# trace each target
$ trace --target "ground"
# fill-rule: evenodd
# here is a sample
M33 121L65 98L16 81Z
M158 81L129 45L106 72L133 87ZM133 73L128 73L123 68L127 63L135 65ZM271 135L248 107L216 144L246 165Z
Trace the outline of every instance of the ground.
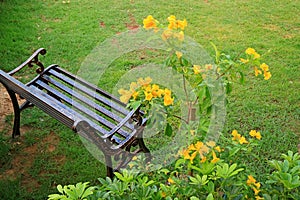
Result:
M30 175L29 171L33 164L36 157L39 153L46 152L51 152L55 151L60 140L58 136L53 132L49 132L51 133L42 139L42 140L31 145L26 145L24 142L24 137L32 128L28 126L21 126L21 133L22 133L20 137L10 141L11 143L11 160L4 164L4 167L0 162L0 169L3 168L5 169L0 171L0 180L17 180L21 175L21 186L28 190L29 192L34 188L38 188L40 184L35 178ZM6 121L6 117L13 114L13 109L9 95L4 87L0 84L0 131L3 131L5 135L10 136L12 131L12 128L9 122ZM54 161L58 164L63 164L65 157L60 155L53 157ZM47 172L40 171L38 175L42 175ZM19 101L23 101L22 99L18 98Z

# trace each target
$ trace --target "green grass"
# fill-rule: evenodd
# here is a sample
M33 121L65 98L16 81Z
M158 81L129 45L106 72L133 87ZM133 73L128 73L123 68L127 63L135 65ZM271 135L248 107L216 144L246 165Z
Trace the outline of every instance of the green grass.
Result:
M286 153L288 149L296 151L299 140L300 115L299 102L300 74L299 69L300 57L300 37L299 33L300 21L298 16L300 5L298 1L281 0L273 1L221 1L217 0L201 1L164 1L160 0L152 1L86 1L73 1L69 4L63 4L62 1L5 0L0 2L0 47L1 63L0 68L6 71L11 70L25 60L36 49L42 47L46 48L48 52L42 60L47 65L58 63L64 68L72 72L76 72L85 58L94 47L106 39L120 32L126 31L128 25L135 19L137 24L141 24L144 17L150 14L165 24L167 16L173 14L180 18L186 18L189 23L187 33L206 48L209 53L214 51L208 42L213 41L220 49L235 55L249 47L255 47L260 54L269 51L264 57L266 62L271 66L272 78L267 82L259 81L251 76L244 86L234 85L234 93L229 97L230 103L227 110L227 118L224 135L235 129L245 133L253 129L261 130L263 138L263 145L255 150L262 158L252 165L257 168L257 174L267 171L266 159L278 158L281 153ZM101 163L95 160L83 146L79 138L66 128L57 122L36 109L30 109L22 112L22 125L31 127L18 146L4 135L9 127L1 131L0 145L1 167L1 173L9 169L14 158L23 156L25 161L27 154L23 150L33 146L37 149L27 172L5 179L0 179L0 199L45 199L48 194L55 191L55 184L73 184L80 181L90 181L95 184L97 178L105 175L105 168ZM111 88L126 71L140 64L139 58L140 54L136 52L115 62L101 84L106 87ZM47 152L48 147L43 141L50 133L55 133L60 140L54 152ZM34 180L38 184L29 190L25 181ZM22 78L31 75L34 71L27 70L21 73ZM8 163L3 164L6 159Z

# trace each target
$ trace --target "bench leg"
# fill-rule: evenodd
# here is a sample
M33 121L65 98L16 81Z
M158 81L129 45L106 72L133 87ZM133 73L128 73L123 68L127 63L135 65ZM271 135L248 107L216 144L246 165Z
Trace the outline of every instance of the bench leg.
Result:
M138 141L140 149L145 153L147 158L146 161L147 162L149 162L151 159L151 155L150 151L146 146L144 142L143 138L139 138L139 141Z
M107 176L111 178L112 179L114 175L113 172L112 164L112 160L111 156L107 155L105 155L106 166L107 170Z
M15 136L20 136L20 110L19 105L17 100L16 95L13 91L8 89L9 88L6 88L10 97L12 101L14 112L14 121L12 137L15 138Z

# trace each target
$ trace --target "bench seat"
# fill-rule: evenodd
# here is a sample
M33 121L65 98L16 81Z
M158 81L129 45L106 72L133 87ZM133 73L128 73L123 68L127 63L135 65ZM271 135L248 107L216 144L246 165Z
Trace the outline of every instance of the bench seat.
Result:
M32 106L36 106L80 135L97 146L104 153L107 167L107 175L112 177L114 172L127 165L133 156L142 151L149 154L150 152L143 142L142 133L147 120L143 118L143 114L138 108L134 110L128 109L124 103L109 93L68 72L57 65L51 65L44 70L42 65L38 60L38 54L46 53L44 49L39 49L24 63L14 70L8 73L0 70L0 81L6 88L13 102L15 117L13 133L13 137L20 135L19 127L20 125L20 112L24 109ZM12 75L27 65L31 67L34 63L42 67L37 76L29 82L25 84L16 79ZM111 157L124 157L119 163L113 170ZM25 103L19 105L16 99L16 94L25 99ZM134 152L131 152L131 148L138 145L140 148L134 148Z

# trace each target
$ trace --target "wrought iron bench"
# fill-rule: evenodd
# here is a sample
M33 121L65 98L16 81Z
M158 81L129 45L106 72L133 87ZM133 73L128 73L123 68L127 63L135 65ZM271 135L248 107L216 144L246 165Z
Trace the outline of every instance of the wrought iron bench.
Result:
M29 59L13 70L7 73L0 69L0 81L7 90L13 103L14 113L14 123L12 137L20 136L20 112L24 109L32 106L36 106L74 131L95 145L104 153L107 169L107 176L112 177L114 172L125 166L129 163L133 156L140 152L144 152L149 160L151 156L149 150L145 145L142 136L146 121L143 117L143 113L138 108L134 110L130 110L121 102L118 99L107 92L64 70L57 65L50 65L46 70L38 58L39 54L44 55L47 51L42 48L36 51ZM38 75L28 83L24 84L12 76L26 66L32 67L35 63L38 67L36 71ZM22 105L19 105L16 94L26 100Z

